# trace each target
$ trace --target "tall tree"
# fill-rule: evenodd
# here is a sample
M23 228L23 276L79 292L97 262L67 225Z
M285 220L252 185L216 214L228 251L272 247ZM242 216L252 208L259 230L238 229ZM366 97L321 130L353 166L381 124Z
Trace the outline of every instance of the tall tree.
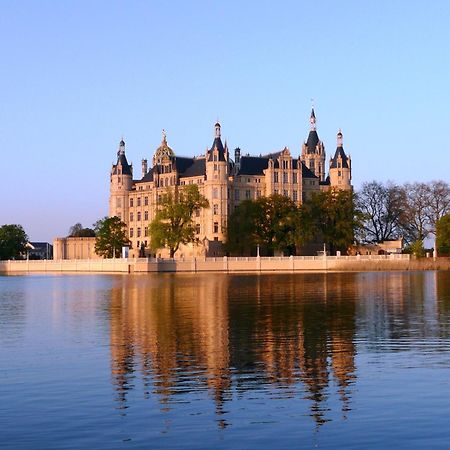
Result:
M7 224L0 227L0 260L4 260L13 259L20 257L20 255L24 253L26 249L26 245L28 241L28 237L21 225L13 224Z
M436 228L436 222L445 215L450 214L450 188L449 184L441 180L431 181L428 185L428 200L429 204L428 209L428 219L430 227L430 231L434 233Z
M304 203L305 214L309 219L315 232L317 238L321 237L328 246L332 254L337 250L345 252L354 241L356 231L360 225L359 220L360 215L355 206L355 199L352 191L348 191L331 189L331 190L314 194L311 199Z
M96 222L94 226L96 236L95 247L95 253L105 258L120 257L122 247L128 245L129 243L126 232L126 224L119 219L116 215L112 217L106 217Z
M437 251L439 256L450 256L450 214L446 214L439 219L436 223L436 245Z
M422 242L427 237L431 230L429 221L430 211L429 209L431 200L429 186L425 183L416 182L411 184L408 183L400 188L403 192L402 197L404 200L403 205L403 212L399 219L399 226L406 243Z
M152 249L156 249L164 247L170 248L169 249L171 259L178 250L180 245L195 242L195 229L192 217L194 210L209 207L208 201L199 191L197 185L188 185L179 189L170 189L163 195L154 219L150 224L149 229Z
M255 228L256 218L260 211L259 206L254 200L244 200L238 205L228 219L226 245L227 252L239 255L250 255L256 251L256 247L259 245L257 229Z
M390 182L383 184L376 181L364 183L361 190L357 195L357 205L362 214L363 221L357 237L364 242L381 242L386 240L399 238L402 234L401 224L404 213L405 198L404 191L398 186Z
M256 201L258 212L255 223L256 240L258 244L265 248L268 254L271 255L277 250L283 252L292 252L295 241L296 227L298 223L296 218L298 211L296 205L290 198L276 194L266 197L259 197Z
M69 232L68 237L95 237L95 232L93 229L89 228L84 228L82 224L80 223L76 223L70 228Z
M254 253L258 245L265 254L272 255L277 250L286 253L293 253L295 245L301 240L298 231L300 222L299 211L294 202L287 197L276 194L267 197L261 197L255 200L247 200L240 203L228 221L227 250L241 255Z

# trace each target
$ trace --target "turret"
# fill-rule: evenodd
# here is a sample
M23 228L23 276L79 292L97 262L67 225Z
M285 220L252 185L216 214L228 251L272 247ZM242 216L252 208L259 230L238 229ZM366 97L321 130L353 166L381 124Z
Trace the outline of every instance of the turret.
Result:
M119 147L117 153L117 162L112 167L110 177L110 195L109 216L116 216L123 218L126 216L128 207L128 193L132 188L132 166L128 162L125 153L125 143L123 139L119 142Z
M337 134L337 146L336 151L333 158L330 159L330 185L335 188L345 190L352 190L351 179L351 158L345 154L343 147L343 135L340 129Z
M223 242L225 238L224 231L226 229L228 212L228 184L229 166L228 149L227 144L223 145L221 138L221 128L218 121L214 126L214 139L211 147L206 154L206 179L204 187L204 194L210 203L210 207L205 211L206 219L206 234L210 240Z
M325 147L323 143L319 138L316 129L316 118L314 108L312 108L310 119L310 131L307 140L302 145L302 149L300 159L319 179L321 181L325 181Z

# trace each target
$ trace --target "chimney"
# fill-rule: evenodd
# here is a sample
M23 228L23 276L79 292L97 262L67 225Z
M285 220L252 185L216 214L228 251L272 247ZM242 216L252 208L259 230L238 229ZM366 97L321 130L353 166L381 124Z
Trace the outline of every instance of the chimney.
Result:
M142 177L144 177L147 173L147 159L142 159Z
M235 161L236 165L240 165L240 163L241 151L239 147L235 149Z

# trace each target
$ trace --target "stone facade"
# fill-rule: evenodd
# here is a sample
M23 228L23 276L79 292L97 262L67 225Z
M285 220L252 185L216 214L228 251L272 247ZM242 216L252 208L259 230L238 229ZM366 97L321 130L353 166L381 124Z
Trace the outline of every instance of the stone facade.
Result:
M57 260L66 259L71 259L69 260L77 259L81 260L86 259L97 259L102 258L95 253L95 237L67 237L65 238L55 238L53 242L53 259Z
M300 158L294 157L288 148L262 156L241 155L241 150L236 148L231 156L226 142L222 142L220 123L215 123L213 144L203 155L195 158L178 157L169 146L164 131L162 142L154 154L151 169L146 159L142 160L141 179L133 179L133 167L128 163L125 153L125 142L121 140L117 154L117 162L112 166L110 178L109 216L117 216L126 223L132 250L130 255L136 257L142 244L148 250L150 240L147 227L153 219L161 197L167 189L179 189L186 185L196 184L201 194L208 199L210 207L196 212L194 216L198 244L181 247L177 256L223 256L222 244L225 240L228 217L242 200L277 194L289 197L299 205L315 192L329 188L351 189L351 159L343 151L341 131L337 137L337 147L334 157L330 159L329 175L325 177L325 146L319 139L316 129L316 118L313 108L310 119L311 129L308 137L302 146ZM167 256L165 249L156 252L157 256Z

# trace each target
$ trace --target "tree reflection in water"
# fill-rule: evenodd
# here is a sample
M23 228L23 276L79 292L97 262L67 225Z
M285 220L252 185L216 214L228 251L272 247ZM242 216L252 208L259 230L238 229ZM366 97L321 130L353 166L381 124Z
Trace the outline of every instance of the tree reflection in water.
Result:
M127 408L127 391L134 387L133 380L137 373L142 377L146 396L157 395L163 408L169 408L173 397L207 389L215 402L219 425L223 427L228 423L222 416L227 402L232 401L233 396L263 389L272 395L271 386L287 398L298 397L310 402L310 413L318 425L326 421L327 399L330 394L330 377L335 381L344 416L350 408L351 388L355 375L355 311L356 285L351 276L340 274L240 276L215 275L177 275L137 276L119 279L111 292L111 339L112 373L120 408Z

